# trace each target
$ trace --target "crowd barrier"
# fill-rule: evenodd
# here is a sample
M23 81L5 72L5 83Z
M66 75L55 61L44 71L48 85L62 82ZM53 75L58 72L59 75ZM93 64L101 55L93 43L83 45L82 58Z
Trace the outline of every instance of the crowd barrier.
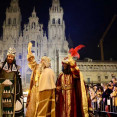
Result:
M95 115L99 114L98 115L98 117L103 117L101 116L106 117L117 117L117 105L114 105L117 104L117 102L115 103L115 97L111 98L110 96L104 103L103 99L99 102L100 101L94 102L92 102L93 114ZM93 116L96 117L97 117L97 116Z

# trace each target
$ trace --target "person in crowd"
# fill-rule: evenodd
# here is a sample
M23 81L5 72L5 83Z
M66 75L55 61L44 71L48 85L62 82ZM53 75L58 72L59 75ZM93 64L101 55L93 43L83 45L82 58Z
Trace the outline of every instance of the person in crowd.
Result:
M93 88L90 88L90 94L91 102L93 110L96 110L97 108L97 97L95 96L97 96Z
M114 86L117 82L117 80L115 76L115 75L112 74L112 78L113 84Z
M105 105L107 105L107 99L109 99L111 93L113 92L111 88L111 85L107 84L105 84L104 87L104 91L102 95L103 100Z
M101 105L102 97L103 91L103 87L99 86L97 89L97 94L96 92L97 96L97 101L98 109L100 109Z
M93 87L94 92L96 93L97 91L97 87L96 83Z
M112 80L108 83L112 86L110 87L113 91L113 81Z
M116 112L117 112L117 82L114 86L114 90L110 95L113 100L113 111Z

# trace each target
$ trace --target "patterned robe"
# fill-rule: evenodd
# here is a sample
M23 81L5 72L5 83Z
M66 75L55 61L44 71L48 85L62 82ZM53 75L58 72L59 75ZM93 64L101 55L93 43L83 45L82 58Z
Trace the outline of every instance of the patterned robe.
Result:
M90 116L88 114L88 105L87 101L86 92L83 79L82 74L80 74L80 72L78 68L79 67L74 66L74 68L71 68L72 74L67 74L61 73L58 78L57 83L56 100L57 98L56 109L56 117L86 117Z
M7 61L3 67L3 63L1 64L0 69L0 83L2 90L1 90L3 94L3 89L5 92L5 88L6 88L8 87L3 87L3 79L5 83L6 80L10 81L11 78L13 81L12 77L13 79L12 75L15 74L15 76L16 76L14 81L12 87L8 88L8 91L10 91L10 95L11 95L10 98L12 97L12 91L10 90L15 90L13 89L17 90L14 92L15 97L14 95L15 104L13 104L13 108L15 108L12 110L16 112L14 112L15 114L15 116L19 116L23 117L24 115L24 108L23 99L23 95L22 84L21 77L19 69L19 66L18 66L14 64L13 64L12 68L8 68L8 64ZM4 111L6 112L10 111L10 107L8 110L8 108ZM5 94L9 95L8 93ZM13 87L14 85L14 89ZM11 102L13 103L13 101Z

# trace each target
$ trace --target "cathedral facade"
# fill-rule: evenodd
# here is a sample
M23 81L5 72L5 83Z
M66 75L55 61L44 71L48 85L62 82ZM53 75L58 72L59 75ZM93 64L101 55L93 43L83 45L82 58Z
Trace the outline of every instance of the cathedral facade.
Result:
M61 71L61 64L62 59L66 56L69 49L68 46L68 42L66 41L65 30L65 23L63 19L63 13L64 15L63 9L60 5L60 1L58 0L52 0L52 5L50 9L49 10L48 33L48 37L47 38L46 33L43 29L43 24L39 24L39 19L36 14L35 8L34 8L30 17L29 16L29 20L28 24L24 24L23 29L22 31L21 28L22 18L18 0L11 0L10 7L6 9L6 18L3 23L3 34L1 38L0 36L0 62L4 61L6 57L7 51L10 47L15 47L17 52L16 55L16 59L17 63L21 68L20 70L22 79L24 86L28 85L30 83L30 79L31 71L28 66L27 57L27 51L28 43L32 41L32 51L35 56L37 62L38 64L42 56L49 56L51 60L51 66L57 76ZM83 61L77 61L79 68L82 72L86 83L91 83L108 82L112 79L111 75L114 74L117 78L117 62L115 61L104 62L98 61L85 61L81 60Z
M49 8L49 13L48 32L48 36L47 38L46 33L43 29L43 24L41 24L39 23L39 19L36 14L35 8L33 9L32 14L29 18L29 20L28 24L24 24L24 26L23 30L21 30L21 26L22 18L20 9L19 5L18 0L11 0L10 7L6 9L6 18L3 24L3 36L1 37L2 39L0 42L0 55L1 61L5 61L4 60L6 57L7 51L9 47L15 47L16 49L16 60L18 65L21 66L21 73L22 79L24 83L29 83L30 81L31 70L28 68L27 57L27 47L29 42L32 42L32 51L34 55L37 62L38 64L42 56L49 56L51 60L51 66L57 75L61 69L61 60L67 55L68 49L68 42L66 41L65 32L65 23L63 19L63 9L60 5L60 4L59 0L52 0L52 5L50 9Z

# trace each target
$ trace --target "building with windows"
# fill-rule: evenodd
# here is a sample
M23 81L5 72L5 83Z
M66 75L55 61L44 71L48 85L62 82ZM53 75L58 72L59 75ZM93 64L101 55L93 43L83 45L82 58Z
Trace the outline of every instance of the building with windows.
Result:
M41 24L40 25L38 16L36 14L35 8L34 8L30 17L29 16L29 20L28 24L24 24L23 29L24 30L21 30L21 26L22 18L18 0L11 0L10 6L6 10L6 17L3 23L3 34L1 38L0 36L0 62L4 60L5 60L8 48L11 47L15 47L17 52L16 59L18 65L21 66L21 72L22 80L24 84L28 84L30 83L30 79L31 71L28 66L27 59L27 47L29 42L31 41L33 45L32 50L32 51L35 56L37 63L39 63L41 57L44 56L48 56L51 58L52 68L55 72L57 76L61 71L61 63L62 59L66 56L69 49L68 47L68 43L66 39L65 32L65 23L63 19L63 15L64 13L63 9L60 5L60 1L58 0L52 0L52 5L49 10L49 11L48 32L46 32L43 29L43 24ZM77 63L84 76L84 78L87 83L107 81L111 80L111 74L115 74L116 77L117 75L117 62L102 62L89 60L87 61L78 61ZM49 33L48 34L48 38L46 34L46 33Z
M15 47L17 52L16 58L17 62L18 65L21 66L21 75L24 83L30 83L30 79L31 71L28 67L27 58L27 47L29 42L31 41L33 45L32 50L32 51L35 56L37 63L39 62L41 57L44 56L49 56L51 59L52 66L51 66L54 70L56 74L59 73L59 72L61 68L61 64L59 64L61 61L66 55L68 51L68 42L66 41L65 30L65 23L63 19L63 13L64 15L63 9L60 5L60 4L59 0L52 0L52 5L50 9L49 10L48 32L48 36L47 38L46 33L43 29L43 24L41 24L39 23L39 19L36 14L35 8L34 8L30 17L29 16L29 20L28 24L24 24L24 26L23 30L21 30L21 26L22 18L18 0L11 0L10 7L6 9L6 17L3 24L3 34L1 38L2 38L0 42L0 57L2 62L6 57L7 51L9 47Z
M117 79L117 61L102 61L104 62L100 61L94 61L90 59L86 59L88 60L81 60L79 61L78 59L77 64L78 65L81 72L82 72L86 83L90 84L93 83L105 83L103 82L107 83L112 80L112 75L116 77Z

